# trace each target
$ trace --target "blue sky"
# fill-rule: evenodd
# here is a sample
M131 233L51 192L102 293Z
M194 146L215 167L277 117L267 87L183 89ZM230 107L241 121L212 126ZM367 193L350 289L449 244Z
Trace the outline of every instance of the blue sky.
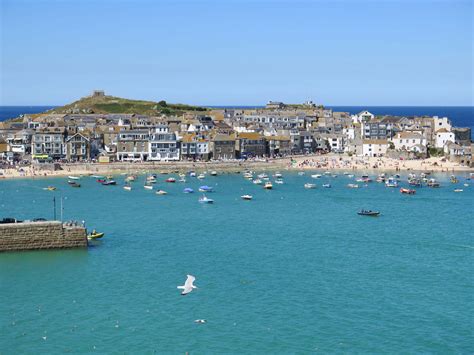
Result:
M0 105L24 105L63 104L88 94L93 89L104 89L108 94L124 97L208 105L264 104L268 100L299 102L309 99L328 105L473 105L473 1L448 0L444 1L413 0L399 1L220 0L167 0L92 0L1 0L1 70Z

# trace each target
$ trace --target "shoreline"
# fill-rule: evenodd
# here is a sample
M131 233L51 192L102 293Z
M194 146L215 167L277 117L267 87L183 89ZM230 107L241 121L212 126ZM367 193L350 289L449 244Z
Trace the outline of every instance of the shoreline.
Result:
M134 163L126 162L102 164L98 163L85 163L61 164L62 170L56 170L40 168L36 166L20 167L0 170L3 174L0 180L24 178L66 177L70 175L109 175L155 173L168 173L187 172L193 170L198 172L209 171L215 171L219 173L235 173L247 170L272 170L299 171L316 170L362 172L370 171L375 173L398 172L418 172L465 173L474 172L474 168L471 168L447 161L443 161L443 158L438 157L421 160L397 160L385 157L374 158L370 157L352 157L337 155L308 155L303 156L275 159L269 159L265 161L193 162L184 161L170 162L150 162Z

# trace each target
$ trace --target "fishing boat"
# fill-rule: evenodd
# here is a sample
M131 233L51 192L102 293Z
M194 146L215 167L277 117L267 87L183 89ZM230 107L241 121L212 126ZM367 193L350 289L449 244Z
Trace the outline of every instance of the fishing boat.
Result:
M304 186L304 188L309 189L314 189L316 188L316 184L310 183L305 183Z
M159 195L166 195L167 193L167 192L163 190L160 190L156 191L156 194Z
M357 184L348 184L347 187L350 188L359 188L359 185Z
M245 194L247 195L243 195L240 197L244 200L252 200L253 196L251 195Z
M271 182L267 182L265 183L263 188L266 189L272 189L273 187L272 183Z
M183 189L183 193L194 193L194 190L191 188L188 187Z
M394 187L394 188L398 187L398 182L394 177L390 177L385 183L385 186L388 187Z
M170 183L175 183L176 181L176 179L172 177L168 178L165 180L165 182Z
M217 171L211 171L210 175L213 176L217 176Z
M44 190L53 191L57 190L55 189L57 188L53 186L49 186L45 188L44 189Z
M112 185L116 185L116 181L114 180L109 180L102 182L102 185L107 186Z
M205 203L210 204L214 203L214 200L207 197L208 196L203 195L203 196L199 198L199 202L201 203Z
M416 194L416 190L412 189L402 188L400 188L400 193L405 194L413 195Z
M436 181L436 179L432 178L428 180L427 185L428 187L435 188L439 188L440 186L439 182Z
M312 174L311 177L312 178L316 179L321 178L322 175L320 174Z
M459 189L454 189L454 192L463 192L463 189L461 189L457 188Z
M212 192L213 190L213 188L209 186L205 185L204 186L200 186L199 189L200 192Z
M102 233L101 233L93 231L91 233L87 235L88 240L93 240L102 238L104 235L103 231Z
M260 179L256 179L252 181L254 183L252 184L260 185L264 182Z
M378 211L366 210L362 210L356 213L359 215L370 216L371 216L375 217L380 215L380 212Z
M331 188L331 184L327 183L328 184L323 184L322 187L327 188Z
M77 188L81 187L81 184L78 183L74 181L68 181L68 183L71 187L75 187Z

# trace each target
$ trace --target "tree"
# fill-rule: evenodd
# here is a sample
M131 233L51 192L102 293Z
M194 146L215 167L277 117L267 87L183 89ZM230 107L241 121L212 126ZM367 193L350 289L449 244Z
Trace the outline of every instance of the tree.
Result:
M162 100L158 102L158 105L163 107L167 107L167 104L165 100Z

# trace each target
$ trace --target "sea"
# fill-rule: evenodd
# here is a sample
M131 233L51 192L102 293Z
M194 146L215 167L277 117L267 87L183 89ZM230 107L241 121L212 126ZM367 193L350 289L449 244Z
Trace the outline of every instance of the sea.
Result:
M165 189L169 194L161 196L143 188L145 176L140 174L131 191L123 190L125 175L115 176L118 186L103 186L90 177L81 177L80 188L69 187L66 178L0 180L0 216L22 219L45 218L85 221L87 228L106 233L102 240L91 242L88 249L0 253L0 352L5 354L32 353L218 353L234 354L277 353L406 353L469 354L474 352L474 239L474 182L464 173L457 173L459 183L451 184L447 173L433 174L441 184L439 189L419 188L415 195L401 195L398 189L373 182L354 190L346 187L355 179L342 174L312 179L309 171L304 175L282 170L284 184L274 184L274 190L266 190L234 173L207 177L201 181L187 176L187 183L164 183L168 175L159 175L155 189ZM190 187L197 191L200 185L210 185L215 191L206 195L216 202L202 205L198 201L200 193L183 194L183 188ZM188 273L195 276L197 289L184 297L176 287L183 284ZM359 216L361 208L381 211L380 217ZM244 194L253 194L253 201L244 201L239 197ZM317 189L304 189L306 182L317 183ZM407 186L407 175L401 175L401 186ZM57 187L56 191L44 190L49 185ZM323 183L330 183L332 188L322 188Z

